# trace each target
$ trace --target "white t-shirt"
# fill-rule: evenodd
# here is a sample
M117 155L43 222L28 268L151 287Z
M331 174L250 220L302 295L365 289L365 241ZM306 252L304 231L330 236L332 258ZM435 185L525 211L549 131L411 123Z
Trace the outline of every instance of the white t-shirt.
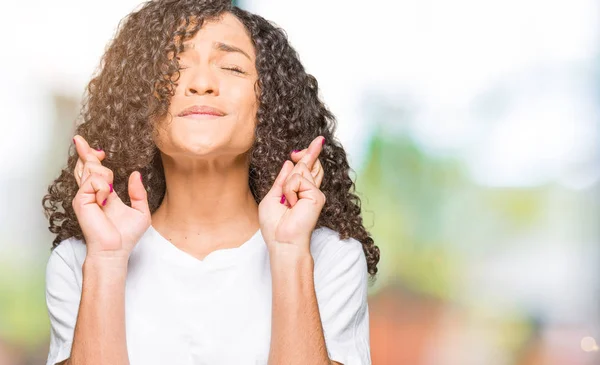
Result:
M132 252L128 264L125 305L127 348L131 365L267 364L270 346L272 290L268 251L260 230L239 247L217 250L200 260L179 249L150 226ZM331 359L346 365L370 365L369 330L369 317L367 299L367 265L361 243L352 238L340 241L337 231L322 227L312 233L310 249L313 257L315 289L328 352ZM46 268L46 299L51 325L50 345L47 365L55 364L69 357L82 289L82 267L86 254L86 246L79 240L71 238L62 242L51 254Z

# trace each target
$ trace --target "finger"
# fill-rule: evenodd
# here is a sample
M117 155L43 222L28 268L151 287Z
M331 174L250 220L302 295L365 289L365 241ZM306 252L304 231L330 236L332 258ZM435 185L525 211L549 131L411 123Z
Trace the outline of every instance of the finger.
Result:
M91 148L90 151L93 154L97 157L100 162L104 160L106 156L106 153L101 149Z
M324 174L324 170L319 158L317 159L312 168L311 173L315 182L315 185L320 188L323 180ZM302 150L296 150L291 153L292 161L295 163L299 162L306 153L307 149Z
M323 180L324 174L324 170L322 164L321 164L319 159L317 159L317 160L313 166L311 173L313 176L317 188L320 188Z
M280 200L283 195L283 185L291 170L293 169L294 165L290 160L286 160L283 165L270 190L267 194L267 196L272 197L276 197Z
M290 178L296 174L298 174L308 180L313 184L315 183L312 175L307 166L302 162L297 163L288 175L284 184L284 186L289 183ZM284 187L284 194L280 203L286 203L286 206L292 207L295 202L298 198L295 193L289 193L289 198L285 191Z
M82 162L79 158L74 171L84 171L82 172L76 172L75 176L79 186L81 181L85 181L85 180L90 173L96 173L105 177L108 183L112 186L114 180L114 176L113 171L99 163L90 162L86 163Z
M111 192L111 188L108 183L103 176L93 173L84 181L80 190L82 194L82 199L84 204L88 204L95 203L102 207L106 205L109 195Z
M304 200L309 200L315 204L321 207L325 204L326 198L324 193L319 189L309 180L303 177L297 177L300 181L299 187L297 193L296 191L299 201Z
M304 177L308 179L310 182L314 184L314 179L312 174L309 170L306 164L302 162L298 162L300 163L297 163L289 174L286 180L289 180L292 175L295 174L299 174Z
M100 148L90 148L88 151L92 153L101 161L105 159L106 155L105 151ZM84 143L84 147L87 142L84 138L78 135L76 135L73 139L77 151L77 140L80 140L80 143ZM82 139L84 140L82 142L81 139Z
M300 176L305 179L317 189L315 182L307 166L303 162L299 162L290 173L287 178L283 189L285 197L288 201L291 207L293 207L298 199L297 192L293 189L295 186L292 180Z
M307 199L316 204L325 204L324 195L311 181L299 174L295 173L287 180L284 186L284 193L292 208L302 199Z
M85 160L84 162L80 156L78 159L74 168L73 174L77 183L80 188L81 182L83 179ZM75 144L78 155L79 156L81 149L81 153L85 153L84 151L86 148L87 141L79 136L75 136L73 140ZM93 153L99 161L103 161L106 156L105 152L101 149L95 149L89 148L87 153ZM77 140L79 140L79 150L78 147ZM80 140L83 139L83 141Z
M142 179L143 179L140 172L135 171L130 175L128 183L128 191L131 203L131 207L137 210L145 215L150 216L150 212L147 197L147 192L143 184Z
M82 180L83 176L83 167L84 165L81 159L79 158L78 157L73 173L74 175L78 186L81 187Z
M97 151L91 148L86 140L80 135L76 135L73 139L79 157L84 163L87 162L92 161L100 163L100 160L97 154L103 155L105 153L102 151Z
M107 188L108 185L102 176L96 175L92 175L85 180L72 201L72 206L76 214L79 223L83 232L89 232L111 223L108 219L107 214L102 212L110 207L110 198L105 207L101 205L107 198L108 193ZM83 216L81 214L83 209L89 212ZM94 219L85 218L86 216Z
M89 175L93 172L95 172L105 176L111 180L110 183L112 183L112 171L111 171L107 169L109 171L105 171L103 166L102 166L100 162L90 161L86 162L83 162L83 169L82 176L79 178L83 181L85 181Z
M304 162L311 170L319 155L322 150L323 146L325 142L325 137L319 136L312 141L304 155L298 162Z
M79 176L80 181L86 180L86 173L85 164L88 162L95 162L100 163L100 159L96 155L96 153L101 152L101 156L105 153L102 151L96 151L90 147L86 140L80 135L75 135L73 139L79 158L82 160L83 166L78 170L74 172L75 176Z
M301 150L296 150L292 151L290 155L292 160L292 162L297 163L305 154L308 149L306 148Z

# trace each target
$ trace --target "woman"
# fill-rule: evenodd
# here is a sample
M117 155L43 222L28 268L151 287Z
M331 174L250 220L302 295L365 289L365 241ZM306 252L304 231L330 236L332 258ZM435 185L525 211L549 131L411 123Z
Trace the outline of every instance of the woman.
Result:
M317 81L305 71L284 33L262 18L231 6L228 1L161 0L148 2L127 17L104 56L100 69L90 83L68 163L43 200L52 233L57 234L47 268L46 296L52 328L48 364L370 364L367 295L368 276L375 277L380 252L362 223L359 198L355 194L344 149L334 138L335 120L318 97Z

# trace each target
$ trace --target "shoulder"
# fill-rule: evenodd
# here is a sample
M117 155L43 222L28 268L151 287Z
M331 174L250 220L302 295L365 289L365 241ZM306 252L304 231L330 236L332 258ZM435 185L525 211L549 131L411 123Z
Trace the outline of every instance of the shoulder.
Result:
M47 277L57 272L68 270L72 271L76 277L80 277L87 250L85 245L82 240L71 237L60 242L52 251L48 260L46 272Z
M367 265L362 243L352 237L341 240L339 232L326 227L321 227L313 231L311 239L311 252L315 265L315 276L318 277L335 274L336 271L339 275L350 270L358 275L367 274Z
M365 257L362 243L352 237L341 240L339 232L338 232L327 227L321 227L313 231L311 238L311 252L315 260L323 258L323 259L340 254Z

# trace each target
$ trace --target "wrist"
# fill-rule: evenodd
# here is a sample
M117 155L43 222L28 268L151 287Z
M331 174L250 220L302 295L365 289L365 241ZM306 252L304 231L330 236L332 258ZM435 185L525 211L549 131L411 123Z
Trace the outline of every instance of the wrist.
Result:
M286 243L279 243L277 242L269 246L269 257L272 264L281 262L282 264L287 266L299 263L313 263L312 253L310 252L309 243L298 244Z
M128 257L120 256L105 256L95 255L91 254L86 256L83 266L83 272L100 272L104 275L114 275L118 276L122 274L126 274L128 265Z

